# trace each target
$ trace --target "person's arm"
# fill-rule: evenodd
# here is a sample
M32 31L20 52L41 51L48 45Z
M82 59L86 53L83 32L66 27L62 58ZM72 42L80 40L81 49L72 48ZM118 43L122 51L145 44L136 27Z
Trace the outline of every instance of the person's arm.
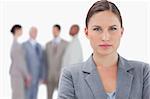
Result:
M41 70L40 75L41 83L42 83L46 84L47 82L47 70L46 66L47 68L46 61L46 54L44 53L46 53L44 49L42 49L42 53L41 66Z
M16 64L17 62L17 65L20 70L22 74L25 79L31 78L27 68L26 56L25 55L25 50L24 50L22 45L20 45L20 49L16 49L13 54L13 55L15 58L14 57Z
M76 99L75 96L75 92L73 82L72 76L70 71L66 69L64 69L60 78L59 86L58 91L58 98L56 99Z
M66 45L66 47L64 51L64 53L62 59L62 65L61 63L62 67L60 68L65 68L63 67L69 64L71 63L69 63L70 61L70 54L73 54L71 53L70 53L69 48L70 50L69 45Z
M143 98L141 99L150 99L150 65L147 64L144 69L144 74L143 72L144 76L143 74L144 77L143 82Z
M26 55L26 49L24 44L24 42L21 46L22 53L19 53L23 55L19 55L18 59L22 60L21 61L17 63L25 64L21 66L22 65L20 65L22 68L22 73L24 74L24 78L25 86L28 87L31 85L32 76L30 74L28 70L27 62Z

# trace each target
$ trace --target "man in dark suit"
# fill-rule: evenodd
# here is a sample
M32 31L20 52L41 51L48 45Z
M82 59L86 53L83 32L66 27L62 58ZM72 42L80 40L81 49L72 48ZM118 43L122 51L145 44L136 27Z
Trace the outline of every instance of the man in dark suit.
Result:
M30 86L28 87L26 91L27 93L27 99L37 99L38 86L40 81L43 80L44 80L43 72L44 74L43 70L45 70L43 62L43 51L41 45L36 41L37 33L37 28L35 27L31 27L29 34L30 35L30 39L23 43L23 46L25 50L25 56L28 70L30 74L32 79L31 82Z
M54 90L54 89L58 87L58 83L61 69L62 62L62 58L66 48L67 44L67 42L61 38L60 39L60 35L59 37L61 29L60 25L57 24L53 26L53 33L54 39L47 43L46 46L46 58L48 69L48 78L47 76L48 80L47 83L48 95L48 99L52 99L53 94Z

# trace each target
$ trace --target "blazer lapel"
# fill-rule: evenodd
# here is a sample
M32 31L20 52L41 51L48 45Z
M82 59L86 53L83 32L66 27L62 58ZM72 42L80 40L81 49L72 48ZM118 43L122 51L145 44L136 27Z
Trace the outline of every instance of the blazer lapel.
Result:
M63 42L62 39L59 43L58 45L57 43L57 50L58 48L57 52L58 54L61 53L63 46Z
M101 99L107 99L107 96L105 92L104 91L102 83L100 80L96 67L94 62L92 58L92 55L87 61L84 66L83 69L83 73L85 73L85 80L90 88L95 98L93 99L100 99L101 96Z
M27 48L30 48L30 50L33 50L33 47L29 40L25 43L27 44Z
M134 69L133 68L129 63L128 65L128 61L123 58L119 56L118 61L118 75L117 84L116 95L116 99L129 99L130 89L131 91L133 76L131 72L130 74L130 70ZM82 70L85 75L85 80L90 88L95 98L96 99L100 99L101 96L101 99L107 99L107 95L104 90L102 83L102 81L101 81L97 71L96 66L93 60L92 55L85 63Z
M56 43L57 49L56 47L57 52L56 50L54 57L58 57L56 56L60 55L61 52L63 47L63 41L61 40L57 45ZM54 46L52 41L51 45L52 49L51 52L52 50L52 54L54 54L54 47L53 49Z
M133 76L130 72L131 69L133 69L131 65L128 64L127 60L126 60L121 57L119 57L118 66L118 73L117 88L116 95L116 99L129 99L129 96L132 85Z

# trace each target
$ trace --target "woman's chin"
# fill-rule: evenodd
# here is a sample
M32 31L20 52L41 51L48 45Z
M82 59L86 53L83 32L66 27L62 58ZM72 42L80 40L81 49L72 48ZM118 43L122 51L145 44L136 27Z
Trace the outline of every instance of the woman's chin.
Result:
M97 54L101 55L102 56L107 56L112 54L114 52L111 50L100 50L96 52L98 53Z

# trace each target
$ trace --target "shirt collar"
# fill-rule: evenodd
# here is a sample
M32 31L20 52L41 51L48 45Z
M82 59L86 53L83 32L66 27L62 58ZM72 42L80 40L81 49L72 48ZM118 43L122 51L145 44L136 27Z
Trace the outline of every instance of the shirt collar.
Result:
M36 40L30 39L29 38L29 42L34 46L36 45Z
M54 38L52 42L55 44L59 44L61 42L61 38L59 36L55 38Z

